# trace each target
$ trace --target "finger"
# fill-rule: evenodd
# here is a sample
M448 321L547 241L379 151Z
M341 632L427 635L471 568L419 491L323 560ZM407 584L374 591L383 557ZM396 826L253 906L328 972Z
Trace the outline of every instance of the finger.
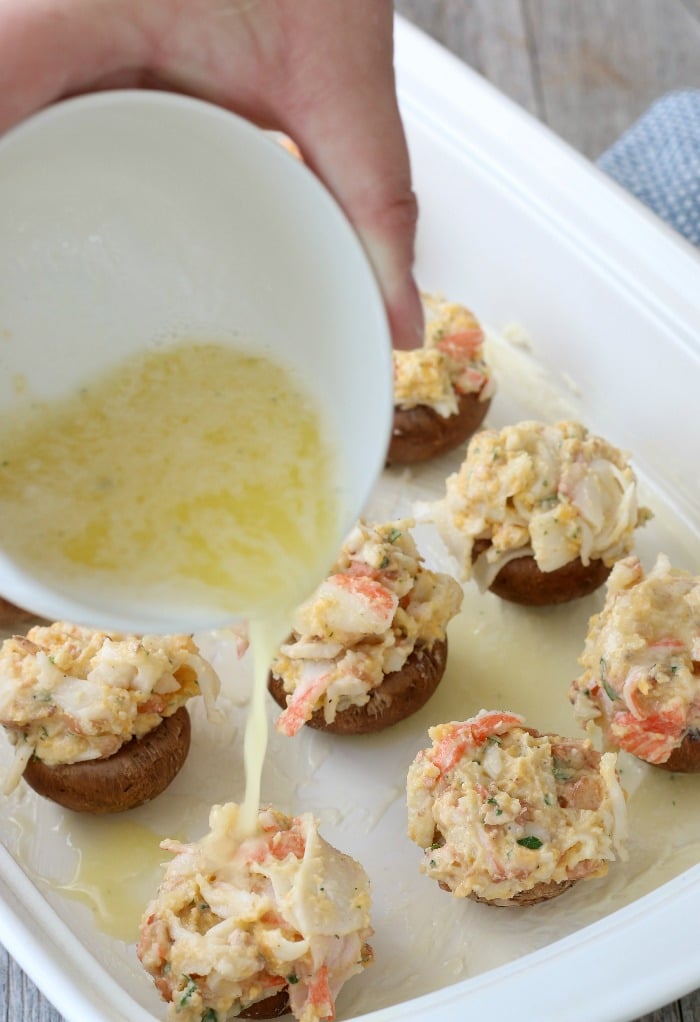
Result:
M285 103L291 130L306 159L341 204L358 233L376 273L385 300L395 346L405 348L414 347L422 342L423 322L421 304L413 276L417 205L412 188L408 151L397 103L392 62L393 9L383 0L356 0L350 5L341 0L323 0L329 9L342 2L346 20L342 31L328 32L326 47L310 56L299 52L288 65L291 74Z
M121 84L129 84L136 79L136 69L144 66L146 49L139 19L131 16L132 0L122 0L121 6L104 0L14 0L0 0L0 133L35 111L64 96L90 88L101 79L119 75Z

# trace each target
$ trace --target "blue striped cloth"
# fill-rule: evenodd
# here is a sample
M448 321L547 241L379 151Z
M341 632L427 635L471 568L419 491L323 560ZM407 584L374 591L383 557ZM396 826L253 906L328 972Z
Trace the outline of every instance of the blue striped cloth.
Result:
M639 199L693 244L700 246L700 89L688 89L667 94L661 98L599 158L598 166Z

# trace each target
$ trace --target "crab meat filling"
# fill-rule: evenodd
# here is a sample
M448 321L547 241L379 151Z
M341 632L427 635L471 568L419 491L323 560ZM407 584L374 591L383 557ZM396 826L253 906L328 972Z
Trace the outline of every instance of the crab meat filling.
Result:
M240 834L240 806L231 803L212 809L209 833L193 844L164 841L162 847L174 854L158 893L143 915L137 952L144 967L151 974L162 997L169 1002L168 1018L182 1022L199 1022L203 1019L227 1019L287 987L291 1011L302 1022L334 1018L336 997L344 982L372 961L372 951L367 941L371 935L369 882L364 870L355 860L333 848L319 835L317 824L310 814L292 818L269 808L260 810L254 834Z
M211 716L219 688L218 678L210 665L201 656L191 636L137 636L92 630L63 622L30 628L26 636L14 636L5 640L0 649L0 721L16 748L15 763L5 786L6 793L15 786L32 754L51 766L109 757L133 738L141 738L201 691Z
M600 727L607 742L653 764L663 764L689 733L700 733L700 579L671 566L666 555L659 555L652 570L646 575L638 557L630 556L616 564L608 580L606 600L602 611L591 618L583 652L578 660L584 672L571 684L571 698L578 721Z
M336 713L351 705L364 706L387 674L400 670L417 647L430 648L435 641L444 639L447 623L460 609L463 593L459 584L449 575L425 569L410 531L412 518L373 526L360 521L350 534L330 575L294 614L292 636L282 645L272 664L272 674L283 682L288 704L276 723L277 730L293 736L317 709L322 709L327 723L334 721Z
M550 425L534 421L525 421L499 430L483 430L472 437L462 467L447 479L445 498L424 506L421 516L433 520L458 563L463 579L474 578L482 589L487 589L505 564L516 557L533 556L542 572L553 571L579 557L584 565L601 558L608 566L630 553L634 529L650 518L650 511L638 507L635 475L623 453L576 422L563 421ZM489 543L474 563L473 548L478 539Z
M483 352L484 333L478 321L464 306L446 301L440 297L423 294L422 299L426 322L423 348L394 351L394 402L397 407L407 410L420 405L431 407L444 418L457 413L459 395L473 394L483 401L489 399L494 391L493 380Z
M433 747L420 751L408 771L408 825L410 838L425 850L420 869L459 897L473 895L489 901L508 901L540 884L562 883L605 875L610 860L625 856L626 816L625 799L617 777L615 753L597 754L588 740L574 740L527 730L521 717L512 713L483 711L468 721L443 724L429 730Z

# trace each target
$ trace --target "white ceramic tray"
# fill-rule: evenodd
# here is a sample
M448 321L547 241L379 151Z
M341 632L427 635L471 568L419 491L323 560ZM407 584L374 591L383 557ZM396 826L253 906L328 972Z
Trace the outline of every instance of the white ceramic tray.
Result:
M449 672L433 700L416 717L382 735L344 741L306 730L293 741L272 733L262 796L289 811L315 810L327 839L364 862L373 880L376 964L346 987L338 1002L339 1019L456 1021L468 1016L504 1018L524 1011L541 1019L602 1022L632 1018L700 985L700 965L694 950L700 895L700 823L694 805L700 779L675 777L623 760L623 779L630 792L630 861L612 866L607 879L581 884L558 900L518 913L451 899L418 872L420 853L405 837L404 773L431 723L468 716L482 706L523 711L533 726L578 733L565 698L589 615L600 606L600 595L569 608L530 613L467 590L464 612L452 627ZM698 571L700 437L693 428L700 375L700 263L696 253L552 135L421 34L399 22L397 44L399 86L422 212L417 261L420 284L471 305L494 332L489 351L501 384L488 421L496 426L519 418L573 415L632 454L653 519L638 544L646 563L662 548L677 566ZM0 939L69 1022L153 1022L164 1018L164 1008L136 961L133 945L104 932L121 925L113 906L146 897L157 881L151 854L159 835L196 836L204 830L209 803L242 797L241 741L250 665L235 663L229 643L208 638L223 676L230 723L214 732L196 711L193 750L183 773L160 799L123 819L82 821L40 801L25 788L0 804ZM438 493L458 459L446 459L420 471L385 473L369 512L384 519L409 509L414 498ZM443 554L427 527L417 533L428 559L440 564ZM99 861L111 854L114 872L91 877ZM137 876L121 875L130 858ZM2 746L0 768L9 760Z

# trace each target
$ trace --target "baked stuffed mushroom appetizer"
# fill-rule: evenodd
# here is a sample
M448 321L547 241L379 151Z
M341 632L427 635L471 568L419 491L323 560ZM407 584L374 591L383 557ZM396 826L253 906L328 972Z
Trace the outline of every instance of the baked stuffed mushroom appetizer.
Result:
M271 1018L288 1010L304 1022L335 1018L334 1002L342 985L372 961L369 881L362 866L324 841L311 814L291 818L270 808L261 809L254 834L240 835L239 806L232 803L212 809L209 833L192 845L166 840L161 846L176 856L167 867L158 895L143 915L137 954L169 1006L168 1018L181 1022L224 1021L233 1017Z
M72 810L104 813L125 810L153 798L170 783L184 763L189 749L190 723L185 703L202 692L211 715L220 682L189 636L131 636L87 629L61 621L47 626L34 626L26 635L7 638L0 649L0 720L15 748L14 764L5 784L5 794L13 790L22 776L39 793Z
M607 745L624 750L649 763L674 771L700 772L700 578L672 567L667 557L660 554L652 570L646 575L638 557L627 557L615 565L608 581L606 601L601 612L591 618L584 649L578 661L585 670L571 685L571 696L575 715L581 723L600 727Z
M468 439L481 424L488 410L494 389L493 380L483 352L483 330L474 315L462 305L448 302L441 298L424 294L422 298L426 321L423 347L415 349L394 351L394 424L387 458L388 464L408 464L420 462L450 451Z
M614 562L630 553L634 529L648 519L651 513L638 507L635 475L622 452L575 421L563 421L550 425L531 420L497 430L484 430L472 437L461 469L447 479L445 498L425 508L459 565L464 579L474 578L482 591L488 589L506 600L529 605L559 604L589 594L605 581Z
M407 775L409 837L426 851L420 869L457 897L467 897L496 906L531 905L557 896L579 880L604 876L610 860L625 856L626 814L625 799L617 777L615 753L598 754L589 742L540 733L524 726L523 718L513 713L481 711L476 717L431 728L432 747L419 752Z
M415 522L408 519L375 525L359 522L347 539L332 572L294 615L292 633L273 661L269 682L270 691L283 710L275 727L291 737L305 724L339 734L356 734L380 730L418 711L432 694L443 675L447 655L446 624L460 609L464 591L452 576L425 569L410 531Z

